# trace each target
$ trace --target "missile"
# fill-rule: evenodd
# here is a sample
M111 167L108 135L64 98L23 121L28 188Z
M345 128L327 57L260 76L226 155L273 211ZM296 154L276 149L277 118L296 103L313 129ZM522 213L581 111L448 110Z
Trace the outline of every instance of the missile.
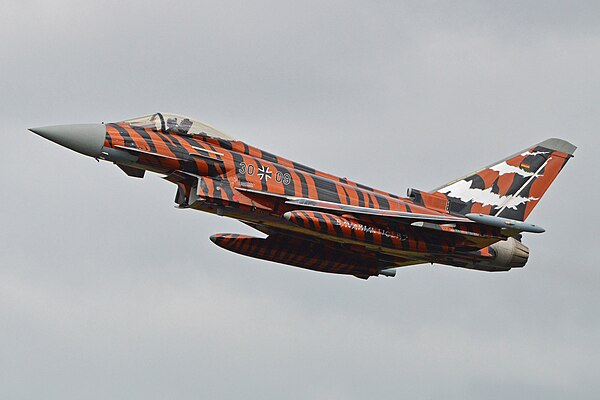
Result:
M536 233L541 233L545 232L545 229L536 225L524 222L500 217L489 215L473 213L464 215L469 219L477 223L503 229L512 230L523 232Z

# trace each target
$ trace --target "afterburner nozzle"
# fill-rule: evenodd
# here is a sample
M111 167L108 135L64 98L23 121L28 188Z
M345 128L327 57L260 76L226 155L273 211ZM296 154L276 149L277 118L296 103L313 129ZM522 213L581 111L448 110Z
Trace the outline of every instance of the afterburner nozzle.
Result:
M104 124L74 124L70 125L61 125L33 128L29 128L30 131L58 144L85 155L87 155L95 158L100 156L102 147L106 136L106 130Z

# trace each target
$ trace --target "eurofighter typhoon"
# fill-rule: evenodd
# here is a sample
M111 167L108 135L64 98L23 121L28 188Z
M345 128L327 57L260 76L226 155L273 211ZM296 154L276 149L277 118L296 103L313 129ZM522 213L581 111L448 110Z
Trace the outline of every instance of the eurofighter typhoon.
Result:
M219 233L209 237L216 245L239 254L321 272L352 275L365 279L375 275L394 276L397 267L429 263L493 272L523 267L528 260L529 250L522 242L522 233L542 233L545 229L525 221L575 151L575 146L561 139L548 139L430 191L409 189L405 198L317 170L252 146L194 119L172 114L158 113L148 116L112 123L51 126L29 129L34 133L84 155L114 163L130 177L143 178L147 170L158 174L177 186L175 199L176 207L204 211L237 219L263 233L267 237L256 237L231 233Z

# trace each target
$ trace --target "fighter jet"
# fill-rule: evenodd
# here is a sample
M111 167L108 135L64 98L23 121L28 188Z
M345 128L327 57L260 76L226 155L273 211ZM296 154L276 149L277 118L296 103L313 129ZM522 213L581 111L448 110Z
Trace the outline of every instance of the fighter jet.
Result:
M561 139L548 139L430 191L409 189L405 198L317 170L252 146L194 119L174 114L156 113L151 115L113 123L50 126L30 129L34 133L70 149L96 159L114 163L130 177L143 178L147 170L156 173L177 186L175 198L176 207L203 211L237 219L261 232L261 237L219 232L209 238L217 245L238 254L321 272L352 275L365 279L374 276L394 276L398 267L432 263L491 272L504 271L525 266L530 251L522 242L522 233L542 233L545 229L525 221L577 147Z

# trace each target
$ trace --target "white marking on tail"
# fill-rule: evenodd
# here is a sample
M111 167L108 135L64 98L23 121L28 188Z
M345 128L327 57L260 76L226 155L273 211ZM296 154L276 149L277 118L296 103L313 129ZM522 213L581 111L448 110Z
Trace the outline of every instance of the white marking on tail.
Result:
M511 196L501 196L497 193L493 193L491 188L482 189L476 188L472 188L472 183L462 180L454 183L440 190L439 193L444 193L451 197L457 198L464 202L474 201L483 205L484 206L490 205L496 208L510 208L516 210L519 205L524 204L532 200L538 200L538 198L532 197L522 197L517 195Z
M529 178L529 179L514 195L514 197L518 197L520 194L524 189L524 188L528 186L538 174L548 163L552 158L553 157L549 157L538 169L533 176ZM507 208L509 203L507 201L507 204L502 207L498 212L496 215L499 215L506 208ZM531 198L529 199L539 200L539 198Z
M531 155L536 156L542 154L550 154L550 152L539 151L533 152L527 151L523 153L521 153L521 156L527 156Z
M505 161L501 163L493 166L488 169L498 172L501 175L515 173L523 177L529 177L536 176L535 173L526 171L518 167L510 165Z

